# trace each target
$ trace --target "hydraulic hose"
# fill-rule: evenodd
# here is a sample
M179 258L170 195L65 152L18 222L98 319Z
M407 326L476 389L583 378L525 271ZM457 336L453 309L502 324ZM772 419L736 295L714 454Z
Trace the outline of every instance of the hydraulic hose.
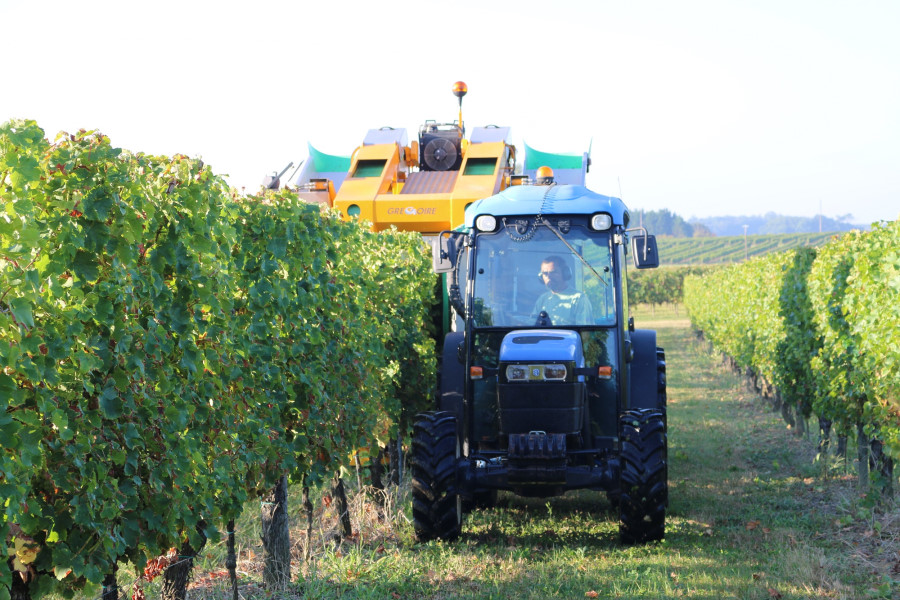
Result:
M448 284L448 299L451 306L459 315L465 317L465 306L460 292L459 281L459 262L464 248L464 244L460 244L457 250L457 254Z

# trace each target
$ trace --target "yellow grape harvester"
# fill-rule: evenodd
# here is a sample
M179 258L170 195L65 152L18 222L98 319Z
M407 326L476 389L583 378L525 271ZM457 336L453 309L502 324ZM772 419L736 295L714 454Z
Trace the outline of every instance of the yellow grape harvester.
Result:
M459 99L459 119L448 124L427 119L419 128L417 139L409 143L406 129L390 127L369 130L362 142L349 157L326 154L309 145L309 155L293 182L303 200L336 208L344 218L368 221L375 232L395 227L399 230L421 232L426 238L463 225L465 208L477 200L497 194L511 185L535 181L538 168L545 166L553 169L557 183L583 184L590 163L589 152L578 154L553 154L534 150L525 145L525 159L517 175L517 150L510 140L510 128L493 125L473 127L467 137L462 118L462 98L468 92L465 82L455 82L452 93Z

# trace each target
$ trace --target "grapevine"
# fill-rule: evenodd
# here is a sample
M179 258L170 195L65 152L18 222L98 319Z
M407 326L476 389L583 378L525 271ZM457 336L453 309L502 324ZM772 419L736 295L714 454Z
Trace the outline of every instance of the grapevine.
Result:
M132 600L146 600L143 584L152 582L158 576L177 561L178 557L176 548L172 548L166 553L150 560L144 568L141 578L135 582L134 589L132 593Z
M900 307L900 221L876 224L870 232L855 232L835 238L819 249L804 248L770 255L685 280L684 297L694 327L742 368L751 370L779 390L785 403L807 417L812 412L833 423L846 435L861 425L868 436L879 439L893 458L900 456Z
M203 162L184 156L150 156L115 148L107 136L84 130L49 141L35 122L20 120L0 125L0 345L0 497L10 500L1 506L0 539L15 552L15 539L32 539L36 553L25 555L32 589L63 594L95 587L126 560L143 569L185 539L218 538L217 526L237 515L246 500L270 488L285 471L313 482L348 462L348 449L386 440L428 396L434 368L434 350L425 325L434 293L426 249L419 236L399 232L371 233L361 224L344 222L285 191L250 197L238 196ZM10 562L0 561L0 600L7 597L15 575Z

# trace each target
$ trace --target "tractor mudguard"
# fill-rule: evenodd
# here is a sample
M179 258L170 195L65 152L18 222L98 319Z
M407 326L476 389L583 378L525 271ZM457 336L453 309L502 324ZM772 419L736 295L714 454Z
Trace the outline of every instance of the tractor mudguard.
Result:
M664 406L659 406L658 375L656 332L652 330L634 330L631 337L634 356L629 366L631 399L630 404L630 409L664 409Z
M457 423L461 423L463 416L463 396L465 384L465 366L459 361L459 349L464 340L464 332L451 332L446 335L444 341L441 364L439 410L449 412L457 419Z

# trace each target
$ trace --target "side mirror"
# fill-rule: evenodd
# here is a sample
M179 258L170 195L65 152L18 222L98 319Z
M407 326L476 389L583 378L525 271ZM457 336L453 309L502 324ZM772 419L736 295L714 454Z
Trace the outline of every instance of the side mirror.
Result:
M440 274L452 271L456 267L455 262L457 258L457 247L459 232L441 232L436 238L432 238L432 249L433 271ZM445 238L445 234L450 234L446 237Z
M655 236L643 234L635 236L631 239L632 249L632 256L635 268L640 269L655 268L659 266L659 258Z

